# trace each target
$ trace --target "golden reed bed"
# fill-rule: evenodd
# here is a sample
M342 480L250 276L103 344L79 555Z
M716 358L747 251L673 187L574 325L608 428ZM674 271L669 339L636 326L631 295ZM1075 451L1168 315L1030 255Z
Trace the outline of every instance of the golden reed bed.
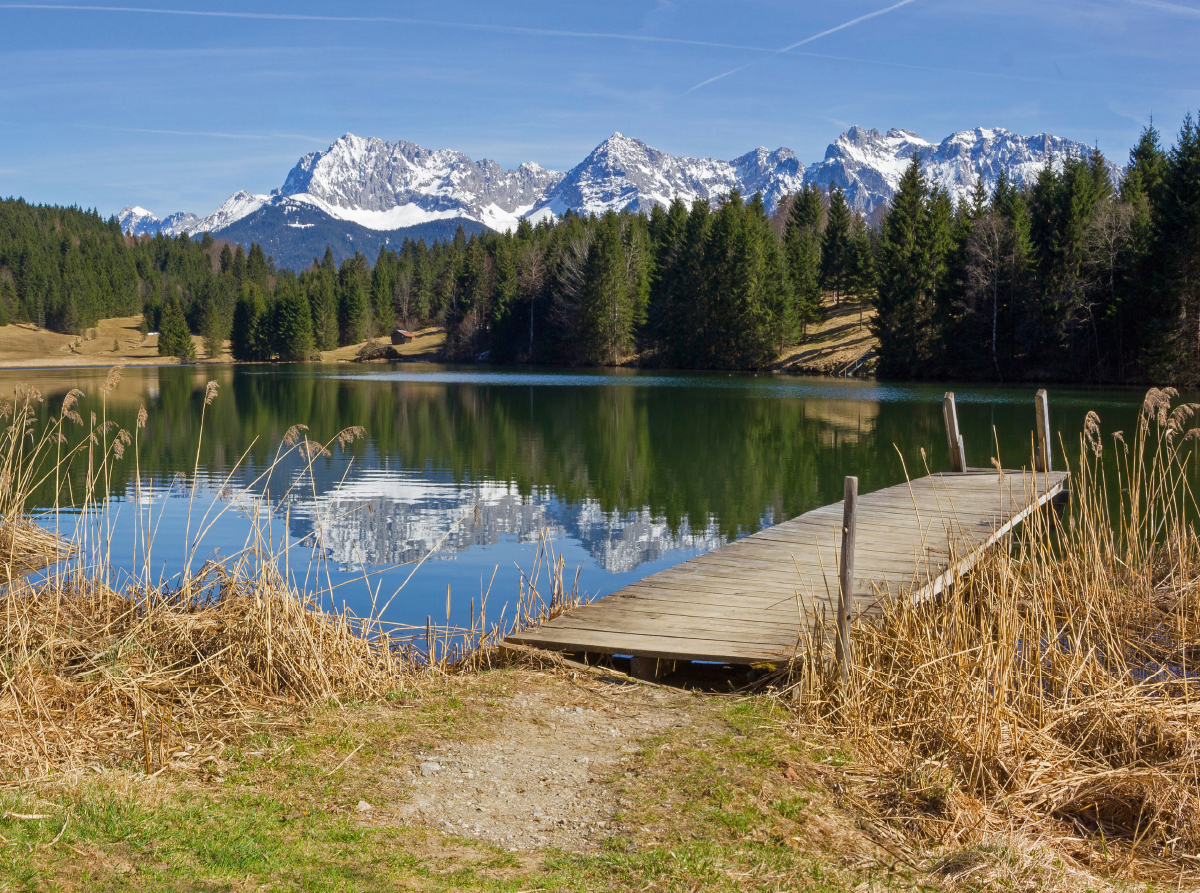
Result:
M1091 413L1073 477L1073 505L1063 519L1050 512L1032 517L1009 548L997 548L938 605L897 601L876 621L855 625L851 685L840 689L826 630L812 630L807 657L778 678L775 696L789 708L795 732L847 752L835 784L892 851L917 863L931 840L954 852L1018 840L1083 871L1176 883L1200 879L1200 690L1194 667L1200 659L1200 548L1194 492L1197 429L1187 427L1194 410L1169 389L1149 391L1135 432L1105 436ZM155 773L168 766L196 768L247 733L292 725L311 705L395 695L418 699L423 678L478 667L505 631L478 618L467 631L447 627L405 628L321 610L321 592L303 592L289 576L287 554L269 549L261 535L236 556L153 586L145 573L116 586L105 558L103 476L113 461L137 462L137 433L114 429L101 412L84 422L72 393L56 417L36 431L38 393L25 388L4 408L0 452L0 783L18 784L72 767L124 765ZM59 493L70 462L86 467L82 508L95 518L69 543L26 519L27 494L53 480ZM518 623L535 623L572 605L579 595L563 586L563 565L546 542L538 552L549 582L523 577ZM318 445L297 425L278 452L312 461L363 433L352 429ZM962 866L951 860L939 868L949 877ZM115 369L101 396L119 385Z
M413 628L321 609L331 586L304 591L289 574L288 547L272 546L265 522L273 509L264 496L250 499L253 533L240 553L167 581L150 581L154 518L141 505L142 481L138 474L136 562L145 570L114 585L118 575L108 563L111 523L102 485L115 461L136 462L138 432L148 419L144 408L132 433L105 420L104 401L121 380L117 367L101 389L102 405L85 420L78 411L81 392L71 391L50 423L37 425L41 395L33 388L17 388L16 398L0 408L0 557L0 783L19 783L66 769L108 765L140 765L147 771L201 764L247 733L290 725L314 704L390 697L400 690L419 691L420 682L438 673L470 669L504 633L500 625L486 626L485 604L468 629L433 624ZM576 593L564 590L561 564L545 541L534 564L548 573L547 599L535 589L536 571L518 606L518 622L531 623L570 604ZM83 470L83 495L75 513L61 521L77 530L70 542L49 531L60 521L55 514L40 516L40 526L25 517L28 494L47 485L65 497L71 464ZM324 445L309 440L303 424L288 431L272 465L254 483L263 482L284 457L298 454L307 464L288 489L311 485L311 463L362 436L362 429L346 429ZM192 557L217 517L189 518L186 541L173 545ZM216 382L207 384L204 407L217 398Z
M1088 413L1079 462L1072 469L1073 505L1064 518L1049 511L1029 519L1010 548L996 548L939 604L892 603L881 619L853 630L853 669L848 691L840 691L822 630L814 630L814 653L826 656L799 668L781 693L802 729L837 742L854 755L844 772L849 798L895 834L894 846L932 839L948 846L985 845L1005 838L1044 844L1068 863L1090 871L1173 883L1200 878L1200 543L1196 531L1195 469L1198 429L1187 427L1196 405L1172 406L1175 390L1150 390L1135 431L1103 436L1096 413Z

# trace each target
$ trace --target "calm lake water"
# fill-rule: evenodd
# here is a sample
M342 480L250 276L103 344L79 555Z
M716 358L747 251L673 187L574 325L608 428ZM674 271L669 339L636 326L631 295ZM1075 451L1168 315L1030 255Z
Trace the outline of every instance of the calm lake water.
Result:
M274 500L270 535L299 544L290 552L290 568L302 584L318 538L340 602L362 615L371 609L366 572L382 603L408 578L412 563L446 540L391 604L387 619L416 623L444 620L448 585L454 621L463 622L490 582L489 620L517 599L519 567L530 570L540 534L548 534L583 591L598 596L736 538L841 498L844 474L857 474L863 493L903 481L924 472L922 448L933 471L949 468L941 410L944 385L885 384L872 381L600 370L518 370L405 364L400 366L131 367L108 399L107 416L132 432L140 405L150 413L139 451L142 493L151 493L157 533L152 554L155 576L179 573L190 507L193 533L200 515L226 510L196 552L200 560L241 550L252 525L248 498L268 491ZM1006 468L1028 464L1034 420L1033 387L952 386L957 394L969 465L987 467L997 451ZM1076 457L1085 412L1096 409L1106 431L1133 431L1143 391L1050 389L1052 426ZM42 413L55 416L68 389L83 389L82 414L101 413L100 392L106 369L4 370L0 387L8 395L18 381L36 386L46 398ZM285 461L267 480L253 483L274 460L286 430L304 423L315 440L327 441L349 425L365 428L365 438L316 462L313 477L284 497L303 463ZM126 570L133 567L137 485L132 451L116 464L107 489L114 511L113 564ZM221 389L199 430L205 383L217 379ZM37 493L38 508L54 504L52 489ZM198 452L195 502L190 497Z

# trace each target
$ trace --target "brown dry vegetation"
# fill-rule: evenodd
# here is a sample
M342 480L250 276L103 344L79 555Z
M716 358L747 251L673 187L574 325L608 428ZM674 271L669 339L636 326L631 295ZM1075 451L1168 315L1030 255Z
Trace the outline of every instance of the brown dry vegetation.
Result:
M940 604L894 603L880 619L855 624L851 684L839 690L824 630L813 629L808 658L774 680L774 692L741 700L697 695L685 706L699 721L611 754L605 794L618 808L609 848L587 858L558 854L543 864L507 862L493 882L593 888L837 889L874 884L995 889L1107 889L1145 880L1178 886L1200 883L1200 749L1195 665L1200 631L1200 549L1189 466L1200 430L1187 428L1194 406L1173 406L1170 391L1150 391L1137 432L1103 441L1095 417L1073 481L1075 502L1064 521L1051 514L1033 516L1009 549L997 549ZM402 824L425 821L404 804L420 787L413 760L460 734L451 721L472 689L481 730L510 745L496 724L519 697L527 725L557 721L549 711L580 705L584 684L570 667L527 676L509 693L514 676L487 672L499 630L411 630L326 612L287 578L285 558L262 543L164 586L137 580L115 589L99 538L68 544L26 526L24 496L68 461L86 461L92 483L125 451L135 460L138 434L80 418L69 395L61 415L44 431L32 430L37 392L26 388L4 407L0 451L0 510L9 575L0 590L0 787L9 789L0 862L18 859L6 840L45 808L62 810L61 828L30 831L20 840L52 848L74 813L91 822L64 837L76 854L115 859L124 838L98 818L113 798L163 841L140 844L143 852L203 852L209 840L224 840L235 873L241 836L287 860L295 821L328 844L320 870L337 874L347 835L369 822L409 859L456 862L469 846L402 835L383 819L383 802ZM521 619L531 624L572 604L560 561L546 543L521 598ZM331 715L345 726L420 715L420 735L395 754L395 731L326 738ZM176 779L179 787L117 793L117 782L97 792L78 780L95 770L104 778ZM355 788L329 781L365 747L376 754ZM338 445L311 443L297 426L281 448L311 459ZM447 746L447 754L503 768L486 747ZM187 838L154 815L194 824L211 799L218 809ZM221 798L193 788L244 774L244 786ZM593 671L587 685L592 709L615 709ZM44 579L21 576L70 550L75 554ZM448 802L432 814L467 821L476 806ZM81 444L69 450L59 437L71 425L86 432ZM451 877L429 888L492 887ZM525 762L516 758L497 785L518 779ZM103 530L103 501L90 497L90 504ZM101 392L112 395L121 377L116 369ZM363 836L357 858L379 849ZM32 862L57 867L50 850ZM22 797L52 802L35 812ZM260 826L264 809L277 825Z
M116 363L127 365L156 365L177 363L175 359L158 355L157 334L143 335L141 328L142 316L103 319L82 335L70 335L39 328L31 324L14 324L0 327L0 367L77 366L110 365ZM197 359L207 362L230 362L228 351L218 360L210 360L205 352L203 338L193 335Z
M826 295L823 299L824 320L809 325L801 343L786 350L772 366L774 370L796 374L840 374L861 359L863 364L854 369L856 375L868 374L873 370L875 351L879 343L869 328L876 312L869 303L845 299L836 304L832 296Z
M854 629L853 673L844 693L828 660L811 659L805 673L781 695L796 714L797 728L842 748L850 756L840 779L863 814L882 820L909 854L925 847L977 847L1002 837L1042 848L1083 873L1174 883L1200 880L1200 679L1195 672L1200 638L1200 548L1189 468L1200 430L1186 428L1196 405L1170 406L1174 390L1149 392L1134 436L1111 435L1116 461L1105 466L1098 416L1089 414L1086 446L1074 474L1074 505L1065 524L1052 513L1032 516L1011 550L995 549L941 604L896 601L876 620ZM812 653L829 652L816 629Z
M394 346L394 350L406 361L440 362L446 338L445 329L439 326L431 326L416 331L414 340L406 344ZM357 360L364 351L374 346L391 346L388 338L383 338L321 352L321 362L341 362Z
M0 776L26 779L67 769L137 761L150 771L184 759L199 763L253 730L289 723L289 711L341 698L380 699L432 661L442 669L467 660L490 635L482 629L413 631L320 609L321 592L301 592L286 573L286 557L262 540L249 543L241 553L164 583L149 583L150 555L138 556L147 572L114 589L105 537L107 507L99 486L110 463L137 449L137 433L120 430L94 413L86 423L75 409L80 391L68 393L59 416L42 431L33 430L38 390L22 386L0 409L6 427L0 435L0 556L7 584L0 591ZM47 481L67 479L62 470L73 462L87 465L83 513L91 518L74 543L63 540L25 518L25 496ZM311 461L361 436L361 429L346 429L328 444L312 443L299 425L287 433L280 457L295 453ZM114 367L101 391L106 401L119 384L120 369ZM71 555L47 574L31 579L23 575ZM85 436L69 448L64 433L82 427ZM218 396L215 380L206 389L205 407Z

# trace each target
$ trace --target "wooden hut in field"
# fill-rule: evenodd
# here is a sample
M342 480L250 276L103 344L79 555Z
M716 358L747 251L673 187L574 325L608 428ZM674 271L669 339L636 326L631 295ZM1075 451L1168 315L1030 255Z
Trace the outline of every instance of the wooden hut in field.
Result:
M412 332L401 328L395 328L390 335L392 345L400 345L412 342L415 336Z

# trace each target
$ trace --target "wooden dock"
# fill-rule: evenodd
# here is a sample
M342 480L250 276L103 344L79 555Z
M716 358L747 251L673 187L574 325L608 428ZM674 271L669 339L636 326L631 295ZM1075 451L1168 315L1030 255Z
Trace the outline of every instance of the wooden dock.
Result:
M650 576L615 593L507 638L509 642L559 651L741 664L785 662L795 656L800 633L811 629L815 616L837 618L839 601L839 562L843 539L843 502L816 509ZM852 582L847 603L852 614L876 612L882 600L904 596L919 599L933 597L973 565L991 545L1064 490L1066 472L969 470L935 474L857 497ZM953 407L953 395L948 395L948 441L960 447L951 464L965 463ZM1049 429L1039 408L1040 442L1048 441Z

